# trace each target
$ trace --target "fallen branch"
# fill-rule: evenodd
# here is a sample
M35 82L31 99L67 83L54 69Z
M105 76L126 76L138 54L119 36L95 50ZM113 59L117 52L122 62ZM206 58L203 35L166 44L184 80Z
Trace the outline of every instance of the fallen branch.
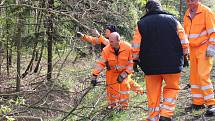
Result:
M86 91L79 100L78 102L80 103L76 104L70 112L59 121L63 121L67 119L77 108L84 98L90 91L92 89L93 89L92 85L91 87L86 90Z

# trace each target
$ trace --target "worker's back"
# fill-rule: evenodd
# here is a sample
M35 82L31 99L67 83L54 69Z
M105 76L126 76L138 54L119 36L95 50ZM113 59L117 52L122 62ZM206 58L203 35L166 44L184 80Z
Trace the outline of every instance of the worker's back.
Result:
M177 73L181 71L183 63L183 52L180 40L177 33L177 26L178 24L176 19L171 15L161 11L155 11L157 12L150 13L144 16L138 23L138 28L142 38L140 50L140 63L142 68L143 66L143 71L147 74L154 74Z

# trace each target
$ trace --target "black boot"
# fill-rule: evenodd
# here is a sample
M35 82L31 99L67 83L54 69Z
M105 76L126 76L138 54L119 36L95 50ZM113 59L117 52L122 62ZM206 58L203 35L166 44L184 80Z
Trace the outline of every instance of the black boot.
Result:
M215 105L209 105L206 111L205 116L210 117L215 115Z
M159 121L171 121L171 118L166 117L162 116L160 116Z
M203 105L197 105L193 104L189 107L186 107L185 110L187 112L192 112L192 110L198 111L205 108L205 107L204 103Z

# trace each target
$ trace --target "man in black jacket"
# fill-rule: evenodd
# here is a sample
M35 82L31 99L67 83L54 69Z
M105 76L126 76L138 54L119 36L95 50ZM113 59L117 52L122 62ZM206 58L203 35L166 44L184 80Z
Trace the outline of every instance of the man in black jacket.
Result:
M149 115L147 119L149 121L158 121L156 120L165 121L171 121L173 116L176 105L176 98L178 94L179 90L179 86L180 74L183 67L183 56L188 54L188 49L189 43L183 28L174 16L163 11L161 5L158 1L154 0L149 0L146 5L146 15L142 17L138 23L138 26L133 37L132 48L133 46L133 57L134 61L138 62L141 68L145 74L146 83L146 87L148 102ZM163 89L163 102L160 106L160 100L162 84L163 79L165 81L165 85Z

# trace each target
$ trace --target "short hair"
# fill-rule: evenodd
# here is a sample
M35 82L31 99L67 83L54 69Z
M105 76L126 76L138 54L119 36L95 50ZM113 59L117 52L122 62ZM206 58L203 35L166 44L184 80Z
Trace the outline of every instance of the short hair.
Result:
M115 25L111 24L107 24L105 28L110 30L112 34L112 32L117 32L117 27Z
M161 4L159 0L148 0L148 2L146 4L145 8L147 13L153 11L163 10L162 9L162 8Z

